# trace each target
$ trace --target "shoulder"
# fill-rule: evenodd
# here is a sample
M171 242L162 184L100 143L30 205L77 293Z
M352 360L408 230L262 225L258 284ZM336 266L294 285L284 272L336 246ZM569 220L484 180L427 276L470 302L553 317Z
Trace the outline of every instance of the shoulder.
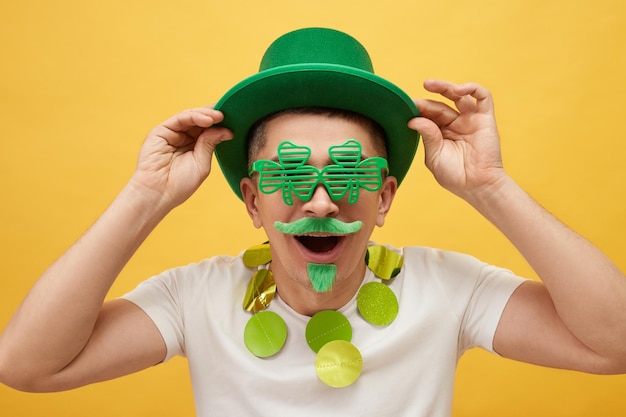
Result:
M491 265L473 256L458 252L420 246L409 246L399 249L392 249L404 257L403 273L408 280L413 282L421 292L427 288L431 291L441 291L457 302L464 298L471 297L478 291L484 291L490 288L498 291L502 290L507 293L524 281L507 269Z
M169 269L142 282L138 287L124 298L128 298L137 294L148 294L168 298L177 303L189 298L194 298L208 293L216 297L234 291L238 291L243 285L244 289L252 273L251 269L245 266L240 255L236 256L217 256L205 259L198 262Z
M473 274L478 275L488 264L470 255L458 252L423 246L409 246L399 249L392 249L403 256L406 267L412 270L417 269L421 271L432 273L440 273L444 272L452 274L460 274L466 277Z
M225 278L236 277L249 270L243 263L241 255L233 256L222 255L204 259L198 262L192 263L167 270L151 278L152 279L171 281L203 281L210 280L219 276Z

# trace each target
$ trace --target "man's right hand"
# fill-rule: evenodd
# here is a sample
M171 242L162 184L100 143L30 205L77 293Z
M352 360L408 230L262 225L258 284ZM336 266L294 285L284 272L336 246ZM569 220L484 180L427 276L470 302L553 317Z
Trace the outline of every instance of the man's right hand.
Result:
M159 204L169 210L182 203L194 193L209 174L211 169L212 155L218 143L232 138L232 132L226 128L214 125L223 121L223 113L208 106L184 111L168 119L156 127L148 134L139 156L137 168L130 182L139 189L156 195L151 196L157 198Z

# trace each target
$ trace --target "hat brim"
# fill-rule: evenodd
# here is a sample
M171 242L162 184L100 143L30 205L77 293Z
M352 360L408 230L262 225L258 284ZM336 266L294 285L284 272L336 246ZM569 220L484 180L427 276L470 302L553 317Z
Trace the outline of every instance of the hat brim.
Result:
M293 64L262 71L238 83L222 97L214 108L224 113L224 121L219 124L233 130L234 138L219 144L215 152L219 164L232 190L241 200L240 182L248 173L247 136L252 125L263 117L283 110L300 107L316 106L348 110L367 116L382 126L387 137L387 157L389 165L389 174L395 177L400 185L414 158L419 139L418 133L408 128L406 123L412 118L419 115L419 111L410 97L394 84L370 72L335 64Z

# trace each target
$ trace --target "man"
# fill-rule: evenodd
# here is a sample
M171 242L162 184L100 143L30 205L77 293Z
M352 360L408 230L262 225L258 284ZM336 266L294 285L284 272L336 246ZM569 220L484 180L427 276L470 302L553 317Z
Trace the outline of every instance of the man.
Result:
M180 354L189 359L198 415L450 415L455 362L464 351L477 345L506 357L541 365L599 373L626 373L626 281L622 273L598 250L542 209L503 170L491 96L481 85L426 81L423 87L454 102L456 109L435 100L409 100L400 89L374 75L365 49L348 35L325 29L305 29L282 36L266 52L260 72L234 87L216 106L185 111L164 122L148 135L132 179L93 227L40 278L0 337L0 381L26 391L51 391L69 389L138 371ZM218 257L161 274L120 299L102 303L113 281L142 241L168 212L186 200L208 176L214 149L232 189L243 201L255 227L263 227L270 241L234 257ZM468 202L504 233L541 277L543 283L528 281L464 255L426 248L397 249L368 243L373 228L382 225L417 147L417 130L422 135L427 166L441 185Z

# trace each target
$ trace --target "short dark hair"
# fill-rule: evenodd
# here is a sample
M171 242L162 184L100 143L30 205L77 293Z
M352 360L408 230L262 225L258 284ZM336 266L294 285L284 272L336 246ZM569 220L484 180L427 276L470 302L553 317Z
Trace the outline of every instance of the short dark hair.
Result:
M265 144L267 128L268 123L281 116L293 114L298 115L323 115L331 118L335 117L354 122L364 127L370 134L373 140L375 149L380 154L377 156L387 157L386 142L386 135L384 129L377 123L371 119L361 114L347 110L323 107L309 106L311 107L300 107L285 110L271 114L257 121L249 130L247 139L248 159L248 165L256 160L256 156L260 150Z

